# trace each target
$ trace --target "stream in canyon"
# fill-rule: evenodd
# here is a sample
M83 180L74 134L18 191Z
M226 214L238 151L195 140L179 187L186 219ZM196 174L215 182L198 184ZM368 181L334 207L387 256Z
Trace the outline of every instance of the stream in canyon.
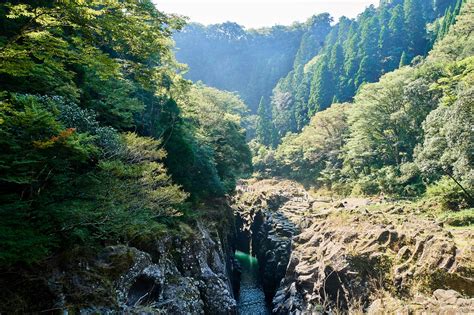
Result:
M258 261L257 259L249 254L240 251L236 251L235 256L241 267L241 273L240 290L238 298L238 314L243 315L263 315L272 314L266 302L265 296L261 282Z

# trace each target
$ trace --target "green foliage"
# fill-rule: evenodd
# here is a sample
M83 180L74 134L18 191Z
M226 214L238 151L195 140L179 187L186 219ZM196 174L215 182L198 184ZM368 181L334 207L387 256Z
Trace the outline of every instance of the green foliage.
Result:
M436 26L434 32L434 41L443 39L446 34L448 34L449 30L455 23L457 15L460 13L461 7L463 0L458 0L455 5L456 6L451 6L447 8L442 19L436 21Z
M444 210L458 210L461 208L465 208L469 203L464 192L461 187L456 184L450 177L444 176L438 181L434 184L427 186L426 196L430 198L435 198L439 202Z
M332 102L333 96L330 92L334 85L334 79L332 74L327 64L325 63L320 63L316 69L313 77L311 81L311 85L313 89L310 93L308 104L308 115L311 117L315 113L320 110L328 106Z
M451 211L447 212L442 215L441 215L439 219L443 221L447 224L451 226L458 227L469 226L473 226L474 224L474 208L469 208L471 209L467 209L459 211Z
M263 97L262 97L259 105L257 113L258 117L257 122L255 139L262 144L266 146L273 146L275 143L275 134L274 127L272 121L271 112L269 108L264 101Z
M407 54L406 54L404 50L400 58L399 66L400 68L405 66L409 65L409 62Z
M472 168L474 159L472 153L474 149L472 139L474 135L472 128L474 120L474 89L472 85L473 79L474 59L470 57L460 62L455 62L446 67L442 76L433 87L444 92L441 105L430 113L423 123L423 129L425 133L425 138L419 145L416 152L415 161L424 174L427 181L432 182L445 175L451 177L454 182L463 189L469 203L473 202L471 192L474 187L474 172Z
M176 53L178 60L189 65L189 70L186 77L194 81L201 81L210 86L229 91L237 91L253 113L256 114L261 96L268 103L272 90L278 81L289 72L294 64L305 64L319 50L324 39L330 29L331 17L326 13L309 18L305 23L295 23L289 27L277 26L255 30L251 29L247 30L238 24L229 22L207 26L191 23L181 32L175 34L174 38L178 49Z
M77 169L83 168L87 169L87 160L93 158L97 154L97 149L92 143L92 139L86 135L76 133L74 129L65 129L45 107L34 97L18 95L9 100L3 100L1 104L0 123L1 141L0 165L1 171L0 184L2 188L0 213L1 219L0 231L2 232L0 264L14 262L18 259L31 262L43 257L48 253L49 247L58 242L50 233L44 233L35 226L44 226L45 230L52 227L47 214L41 211L34 211L35 206L32 202L54 185L54 177L60 178L67 181Z
M431 109L436 98L436 94L429 91L429 82L421 78L417 78L413 68L405 68L385 75L378 83L364 86L356 97L355 107L350 117L350 135L347 145L346 163L351 165L351 172L368 174L374 168L378 168L384 165L398 165L407 160L411 159L415 145L422 136L419 131L419 126Z
M423 1L419 0L404 0L404 12L406 29L410 31L407 32L408 54L412 58L416 56L425 54L427 46L426 25L425 16L426 15L422 14L423 10Z
M3 18L6 22L1 35L3 45L0 49L0 78L1 86L8 91L45 94L62 96L71 101L80 101L81 106L94 109L102 122L106 122L117 128L130 127L133 123L133 116L143 110L144 105L133 94L142 89L149 89L151 85L163 86L163 81L173 76L176 68L170 49L171 42L170 37L172 30L181 28L182 20L159 13L150 1L131 1L111 2L104 6L101 1L70 1L64 2L47 1L30 4L2 4Z
M275 165L275 151L271 148L267 147L256 141L252 140L249 144L251 151L253 156L252 161L254 172L253 176L258 178L263 177L270 176Z
M404 35L407 30L405 24L405 19L403 7L400 3L393 9L393 13L389 22L388 26L390 31L387 45L389 46L387 56L385 68L387 70L391 70L396 69L400 62L403 60L404 65L408 64L408 59L405 52L405 58L402 58L404 52L406 48L406 40Z
M298 134L289 133L276 150L269 154L260 149L257 156L261 164L266 154L275 158L271 161L272 175L283 176L295 179L312 186L325 188L340 194L366 195L383 194L408 197L421 196L428 187L428 195L437 195L445 208L458 209L473 206L473 132L472 127L474 120L473 59L459 43L466 43L469 48L472 40L472 4L466 4L462 8L454 25L443 39L437 42L426 59L415 58L413 64L383 75L377 83L365 84L361 86L352 105L345 105L345 110L341 111L341 105L333 104L330 108L316 114L308 125ZM330 121L330 130L323 122ZM260 165L259 169L265 169L265 165ZM401 14L399 6L397 11Z
M171 34L183 26L182 18L158 12L151 1L61 1L11 1L0 4L0 186L0 268L20 263L34 264L76 245L91 247L153 238L195 214L191 213L188 200L199 201L199 198L220 196L231 191L238 177L249 171L250 154L241 125L241 116L246 115L246 106L234 95L202 87L193 87L179 75L180 68L173 57Z
M279 81L273 92L273 99L282 99L281 95L285 96L285 102L277 101L272 102L273 114L276 128L281 139L288 132L300 132L316 112L325 109L333 103L351 101L356 93L364 83L376 82L382 75L402 66L409 65L412 59L418 55L425 55L430 47L426 25L436 17L440 15L439 8L431 6L420 0L405 0L394 2L382 2L378 9L373 6L368 8L354 20L343 18L335 25L331 29L325 40L324 44L319 50L315 50L312 57L307 58L308 62L304 65L295 63L293 70L284 78ZM301 44L309 45L306 41Z
M457 8L452 12L459 12L461 6L453 0L448 0L441 4L434 5L422 0L404 0L393 2L382 2L378 8L370 6L354 20L343 17L335 25L331 26L332 19L327 13L312 17L304 24L296 24L288 28L278 27L267 29L246 31L236 24L226 23L206 27L193 24L175 36L179 49L177 53L179 58L190 65L189 79L202 80L207 84L232 91L237 91L250 106L253 113L257 113L261 98L266 106L271 105L270 113L273 123L273 140L262 139L262 134L256 136L266 145L275 146L289 132L300 132L315 113L325 109L333 103L352 101L356 93L363 84L375 82L384 74L411 63L416 56L425 56L433 43L428 40L433 37L426 27L445 12L446 5ZM445 17L450 21L454 22L453 17Z
M30 196L37 194L43 185L43 181L51 176L50 172L57 168L69 169L80 166L88 160L93 158L98 152L97 148L93 145L93 138L84 134L77 133L74 128L65 129L56 119L55 115L46 108L36 97L20 95L14 95L9 101L5 99L1 102L0 125L2 154L1 163L2 173L1 178L2 182L15 185L25 193Z
M429 54L432 59L441 62L445 62L457 60L459 61L470 56L474 55L474 40L471 35L474 28L474 22L472 18L474 11L474 4L468 1L466 1L460 9L460 13L456 18L456 23L450 28L448 33L443 35L443 37L436 41L434 48Z
M87 244L101 240L111 241L134 237L139 234L152 233L160 218L167 218L179 215L179 209L187 196L178 186L172 184L160 160L165 156L159 141L130 134L120 136L111 129L115 149L114 154L100 155L100 145L105 142L106 148L111 146L104 139L96 120L72 104L65 105L60 99L15 94L10 100L3 100L1 116L2 152L0 157L2 172L0 179L2 204L0 208L2 239L2 254L0 261L2 265L22 261L31 263L43 258L52 251L74 244ZM72 109L78 110L75 115L68 116L69 129L59 120L64 112L51 107L54 100L68 112ZM99 130L95 135L90 135L94 128ZM101 155L103 160L96 161Z
M275 161L279 174L288 177L301 180L304 182L316 182L323 186L329 186L339 175L333 171L341 166L341 148L347 136L347 114L349 108L347 104L334 104L332 107L315 115L308 126L306 126L300 134L288 134L283 140L275 152Z
M182 179L189 178L190 181L182 183L187 191L194 192L201 189L203 197L230 193L235 187L235 183L238 178L247 174L251 171L251 154L246 142L245 132L242 127L242 115L246 115L247 109L244 103L234 94L223 92L213 88L209 88L202 85L197 85L180 101L180 105L184 119L183 124L180 131L196 139L187 145L189 160L182 164L181 158L175 156L175 163L170 168L176 181L180 183ZM170 154L174 149L168 143L167 147ZM187 165L195 171L190 174ZM178 150L185 150L181 145ZM192 179L193 174L198 175Z

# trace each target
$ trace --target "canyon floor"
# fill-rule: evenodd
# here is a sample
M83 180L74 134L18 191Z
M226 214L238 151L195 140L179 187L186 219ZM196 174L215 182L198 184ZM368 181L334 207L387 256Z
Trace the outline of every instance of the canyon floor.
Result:
M430 202L397 201L384 198L359 198L335 199L317 196L295 182L284 180L240 181L235 195L215 202L211 208L202 210L203 215L173 233L166 231L152 239L131 243L106 246L95 251L78 247L58 256L52 256L43 266L29 266L5 271L0 281L0 305L2 310L27 310L33 312L66 310L83 314L141 313L150 314L238 314L244 315L265 314L323 314L358 313L381 314L474 314L474 231L471 225L452 227L456 222L433 213Z
M362 312L371 314L392 313L474 314L474 231L471 226L461 227L451 227L429 210L434 206L426 202L393 201L382 198L351 198L336 200L326 197L317 197L307 192L301 185L285 180L241 181L234 202L234 210L237 214L237 225L240 232L237 245L237 249L250 251L258 258L264 290L275 314L314 314L326 312Z

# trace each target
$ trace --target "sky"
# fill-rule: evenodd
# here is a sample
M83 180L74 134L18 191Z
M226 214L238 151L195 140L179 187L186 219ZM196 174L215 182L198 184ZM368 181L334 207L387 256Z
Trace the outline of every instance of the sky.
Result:
M228 21L235 22L248 28L256 28L277 25L289 25L296 21L303 22L312 15L321 13L328 12L337 20L340 16L355 17L371 4L378 5L379 0L153 0L159 10L168 13L175 13L189 17L191 22L198 22L206 25Z

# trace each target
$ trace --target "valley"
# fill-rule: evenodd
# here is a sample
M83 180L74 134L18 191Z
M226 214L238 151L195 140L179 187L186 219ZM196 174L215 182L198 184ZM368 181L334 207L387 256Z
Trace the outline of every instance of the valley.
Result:
M377 4L360 5L360 13L352 18L321 12L305 12L305 21L252 29L233 22L203 25L174 12L165 12L158 0L11 0L0 3L0 289L0 314L207 314L211 315L402 314L474 314L474 0L382 0ZM217 14L217 3L195 1L211 17ZM261 18L272 11L268 2ZM238 5L252 9L249 1ZM346 10L334 1L334 9Z

